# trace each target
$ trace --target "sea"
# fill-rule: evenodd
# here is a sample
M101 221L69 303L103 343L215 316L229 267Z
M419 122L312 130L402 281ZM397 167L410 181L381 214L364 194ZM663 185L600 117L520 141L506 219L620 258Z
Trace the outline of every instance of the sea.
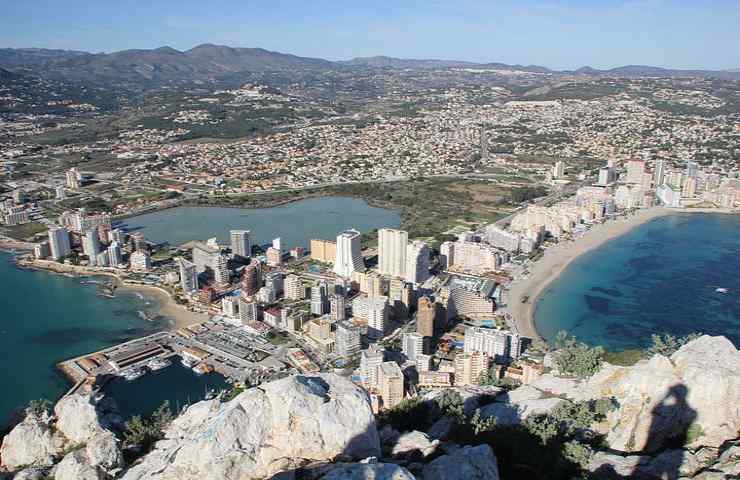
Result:
M5 391L0 397L0 429L32 399L58 400L71 386L55 367L58 362L169 328L169 319L156 315L159 308L156 300L136 293L118 290L114 299L98 295L100 286L89 281L105 282L105 278L71 278L47 272L20 269L13 262L10 254L0 253L0 364L0 383ZM371 207L361 200L341 197L327 197L306 200L268 209L200 208L176 208L127 219L126 223L139 229L151 240L176 245L194 239L217 236L221 242L228 242L230 229L251 229L256 242L266 242L277 236L282 237L284 247L307 244L310 238L333 238L343 229L354 227L364 231L385 227L397 227L401 221L397 211ZM172 366L131 381L117 380L106 386L106 393L116 399L122 413L148 415L166 399L174 410L203 398L206 392L228 387L223 378L215 373L199 376L174 361Z
M674 213L654 219L576 258L536 301L534 314L537 332L552 343L558 331L564 330L589 345L601 345L611 351L649 347L652 334L666 333L680 336L696 333L725 336L740 348L740 215L697 213ZM717 288L728 290L724 294Z

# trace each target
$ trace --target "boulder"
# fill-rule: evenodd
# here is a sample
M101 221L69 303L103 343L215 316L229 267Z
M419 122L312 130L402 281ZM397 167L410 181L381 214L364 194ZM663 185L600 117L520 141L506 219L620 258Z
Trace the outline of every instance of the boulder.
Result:
M445 440L453 431L457 423L456 420L448 416L444 416L438 420L432 425L427 433L430 439Z
M49 469L47 468L31 467L18 472L13 476L7 478L12 478L12 480L45 480L49 479L48 474ZM0 474L0 479L6 480L6 478Z
M543 414L549 412L561 403L565 401L559 398L547 398L543 399L536 399L522 400L515 403L495 402L486 406L481 411L482 418L488 418L492 417L496 419L496 424L504 426L515 425L525 421L530 415Z
M529 386L550 394L556 396L564 396L570 398L575 398L581 383L579 380L571 378L560 377L547 373L549 374L544 374L535 379Z
M311 462L330 461L338 457L359 459L380 454L379 438L368 395L365 391L348 380L333 374L318 374L311 376L293 376L246 390L230 402L222 403L214 401L197 403L175 420L167 431L165 440L157 443L156 448L123 476L124 480L184 480L210 478L237 478L241 480L268 478L277 473Z
M65 436L67 440L73 443L85 443L98 433L105 430L101 422L100 414L92 397L85 395L73 394L62 398L56 405L54 409L56 419L56 428Z
M64 439L54 431L47 419L42 419L32 415L27 415L25 419L6 435L0 448L0 457L2 461L2 466L11 471L23 466L49 466L53 465L55 458L61 454L64 444Z
M91 466L100 467L106 470L111 470L120 467L123 463L123 457L118 440L112 432L106 431L99 432L88 441L85 448L85 454L88 462Z
M643 455L622 456L603 452L598 452L594 454L588 466L588 470L593 472L595 478L606 480L632 478L662 480L675 480L682 477L691 477L701 469L701 465L691 453L685 450L675 449L665 451L654 457Z
M669 358L658 354L631 367L619 367L607 365L580 386L574 394L574 400L588 400L614 396L620 407L609 414L606 423L607 441L612 449L624 452L656 451L666 445L680 443L693 448L704 446L717 447L727 440L734 438L740 429L740 373L736 366L740 364L740 354L730 341L723 337L711 337L705 335L686 344Z
M467 446L447 455L442 456L429 463L423 470L423 480L498 480L499 476L496 458L490 446L486 445L473 446Z
M375 463L373 464L355 464L343 465L333 469L325 475L321 477L321 480L415 480L415 477L406 469L398 465L390 464Z
M53 470L53 476L54 480L105 480L105 475L100 470L92 466L88 463L83 450L77 450L66 455L59 464L56 465Z
M424 457L431 455L437 448L440 442L439 440L430 441L430 439L425 433L417 431L410 432L407 432L401 435L392 449L391 454L394 456L402 456L412 454L417 451Z
M721 454L717 462L713 468L722 472L728 475L731 475L740 478L740 445L733 445Z
M380 441L382 445L392 445L396 443L400 435L400 433L394 429L391 425L385 425L379 432Z

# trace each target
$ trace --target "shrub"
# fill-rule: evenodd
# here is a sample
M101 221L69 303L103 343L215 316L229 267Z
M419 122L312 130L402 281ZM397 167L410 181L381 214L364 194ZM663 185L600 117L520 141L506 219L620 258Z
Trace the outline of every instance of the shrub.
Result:
M653 334L651 338L652 344L647 351L648 355L660 354L666 356L670 356L687 343L701 336L701 333L693 333L682 337L678 337L668 334L659 335Z
M174 418L167 400L150 416L146 418L136 415L124 424L124 441L127 447L137 447L145 453L150 450L155 442L164 438L164 432Z
M583 343L577 341L575 337L568 336L566 332L562 331L557 334L556 345L559 350L555 354L555 361L559 369L563 373L573 375L582 378L590 377L598 371L603 360L604 355L604 351L602 347L590 347Z

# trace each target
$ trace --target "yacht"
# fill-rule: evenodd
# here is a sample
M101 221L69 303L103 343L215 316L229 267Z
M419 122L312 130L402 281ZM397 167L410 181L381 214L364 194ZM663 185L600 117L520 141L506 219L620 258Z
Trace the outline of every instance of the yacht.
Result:
M163 369L171 365L173 363L169 360L167 359L154 359L149 362L148 362L147 366L151 371L155 371Z
M133 368L122 371L121 374L127 381L132 381L139 378L145 374L145 370L142 368Z

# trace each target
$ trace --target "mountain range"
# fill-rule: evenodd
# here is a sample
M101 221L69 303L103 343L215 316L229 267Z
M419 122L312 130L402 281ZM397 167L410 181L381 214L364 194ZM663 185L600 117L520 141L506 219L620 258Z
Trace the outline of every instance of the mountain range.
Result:
M277 72L367 69L435 69L461 68L494 69L536 73L620 76L658 76L665 77L686 76L715 77L729 79L740 79L740 70L713 71L709 70L679 70L648 66L633 65L604 70L584 67L574 71L557 71L534 65L527 66L498 63L479 63L464 61L424 59L403 59L384 56L356 58L346 61L331 61L323 59L303 57L256 48L238 48L209 44L203 44L186 51L180 51L167 46L154 49L137 49L106 53L91 53L79 51L30 48L14 49L10 48L0 49L0 68L8 72L61 80L112 84L121 83L148 86L189 82L212 82L242 72Z

